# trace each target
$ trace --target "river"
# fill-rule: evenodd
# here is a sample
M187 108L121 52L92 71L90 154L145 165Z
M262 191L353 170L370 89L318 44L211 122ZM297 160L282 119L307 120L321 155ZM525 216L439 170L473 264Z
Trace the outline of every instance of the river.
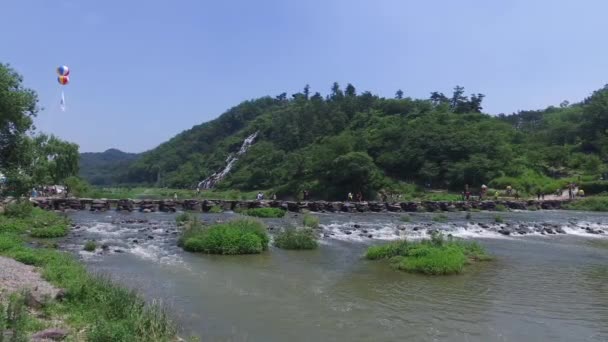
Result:
M182 327L184 335L198 335L202 341L582 341L608 341L608 230L608 215L558 211L500 213L505 223L496 224L495 213L473 213L469 221L463 213L449 213L445 222L432 221L438 214L411 214L407 223L398 214L319 214L322 229L319 249L314 251L286 251L274 248L260 255L236 256L211 256L186 253L176 247L175 214L103 213L74 212L70 215L77 226L61 246L78 254L93 271L108 274L123 284L138 289L149 299L159 299L167 305ZM458 237L477 240L497 257L495 261L473 265L462 275L433 277L395 271L386 263L367 261L361 257L369 245L404 237L417 239L436 229ZM83 252L82 247L89 238L108 245L109 251ZM284 225L297 223L302 217L291 214L284 220L266 220L273 231ZM200 214L201 219L208 222L230 219L239 215L227 214Z

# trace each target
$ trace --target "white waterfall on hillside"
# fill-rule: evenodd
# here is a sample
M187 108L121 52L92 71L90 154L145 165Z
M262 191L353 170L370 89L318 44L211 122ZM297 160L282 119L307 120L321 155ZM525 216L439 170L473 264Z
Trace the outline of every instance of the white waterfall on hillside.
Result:
M225 177L231 170L234 165L238 160L239 156L243 155L249 148L253 143L259 132L255 132L249 136L244 140L242 145L240 149L236 153L229 155L226 161L226 166L220 171L213 174L204 180L198 183L198 189L211 189Z

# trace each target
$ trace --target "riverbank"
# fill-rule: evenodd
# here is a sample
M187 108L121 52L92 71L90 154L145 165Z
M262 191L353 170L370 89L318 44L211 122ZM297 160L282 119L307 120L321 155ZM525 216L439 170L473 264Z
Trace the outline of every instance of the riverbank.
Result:
M53 288L42 295L34 296L35 300L27 300L29 295L23 294L26 307L23 311L24 320L30 323L21 325L8 325L7 335L20 334L30 336L43 328L54 328L61 329L69 339L97 341L176 341L176 327L161 306L154 303L148 304L133 290L122 287L101 276L89 274L83 265L74 258L71 254L54 249L53 244L38 240L34 241L27 235L32 217L12 217L9 225L4 217L0 224L0 255L13 259L19 263L12 263L3 258L5 264L13 266L2 269L2 280L0 286L5 293L3 301L19 295L23 290L35 293ZM42 312L44 320L39 318L34 313ZM39 278L31 274L34 270L39 273Z

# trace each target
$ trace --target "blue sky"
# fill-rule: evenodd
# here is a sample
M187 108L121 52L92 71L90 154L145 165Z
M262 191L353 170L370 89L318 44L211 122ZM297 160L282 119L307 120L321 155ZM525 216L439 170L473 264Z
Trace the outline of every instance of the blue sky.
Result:
M299 91L308 83L313 90L326 94L334 80L343 85L351 81L359 91L368 90L382 96L392 96L399 87L409 96L426 98L434 90L449 93L455 84L464 85L467 91L486 94L484 111L494 114L541 108L566 100L579 101L608 82L608 47L606 43L608 0L559 1L535 0L486 1L482 0L439 1L377 0L257 0L222 1L188 0L162 1L4 0L2 6L0 62L9 63L24 76L26 85L38 91L43 110L35 121L38 129L78 143L83 151L101 151L113 147L132 152L140 152L152 148L183 130L216 117L227 109L246 99ZM66 63L71 69L71 83L64 88L68 108L64 113L59 108L61 87L56 81L55 67Z

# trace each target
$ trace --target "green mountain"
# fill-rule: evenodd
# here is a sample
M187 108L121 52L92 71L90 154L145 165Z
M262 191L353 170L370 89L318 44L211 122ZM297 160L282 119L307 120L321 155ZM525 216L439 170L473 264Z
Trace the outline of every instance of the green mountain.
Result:
M451 97L435 91L428 99L411 99L398 90L394 98L382 98L368 92L358 93L350 83L343 91L336 82L328 96L310 92L309 87L289 97L284 93L276 97L266 97L241 103L210 122L195 126L139 157L119 180L124 183L156 184L159 180L163 186L193 188L199 182L226 167L227 162L231 162L232 169L216 187L246 190L272 189L279 194L293 194L305 189L321 198L344 198L345 193L361 191L368 196L380 190L406 189L412 185L460 189L466 184L476 187L485 184L500 186L512 185L528 192L538 188L548 192L561 185L555 179L578 176L596 178L604 171L608 154L608 86L597 91L580 103L570 105L566 103L538 111L525 111L510 115L493 116L482 113L483 94L465 95L464 87L456 87ZM256 132L255 141L245 153L238 155L245 139Z
M125 179L124 175L129 166L140 156L138 154L130 153L126 153L116 149L109 149L101 153L81 153L79 163L80 168L79 172L79 176L88 182L94 185L111 185L119 183Z

